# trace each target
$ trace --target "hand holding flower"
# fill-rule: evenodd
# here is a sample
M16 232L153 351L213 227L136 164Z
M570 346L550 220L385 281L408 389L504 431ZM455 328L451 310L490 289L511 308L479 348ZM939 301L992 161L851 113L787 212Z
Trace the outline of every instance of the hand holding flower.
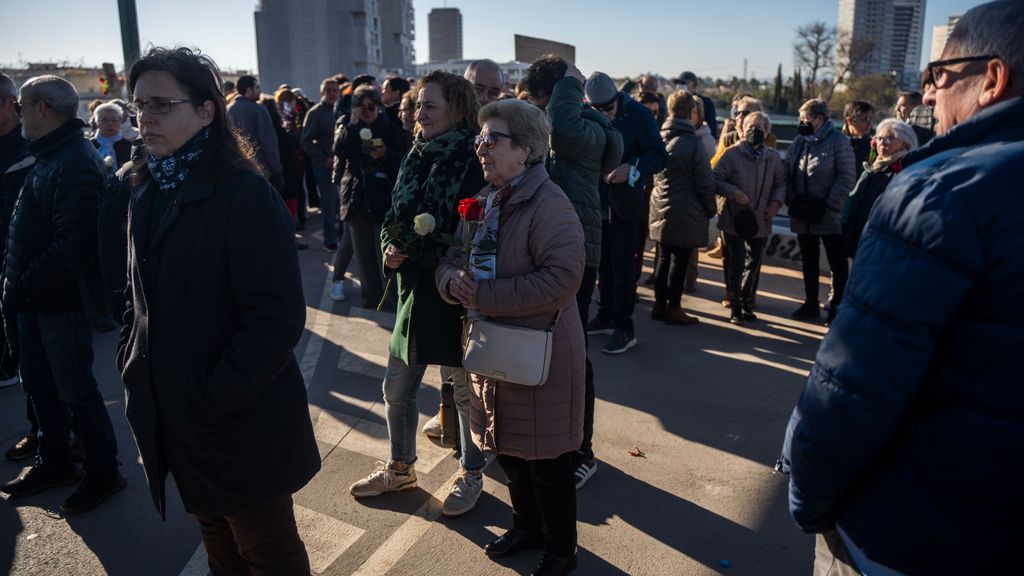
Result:
M473 277L472 271L459 270L451 282L449 288L450 294L463 305L466 309L477 308L475 300L477 287L477 283Z

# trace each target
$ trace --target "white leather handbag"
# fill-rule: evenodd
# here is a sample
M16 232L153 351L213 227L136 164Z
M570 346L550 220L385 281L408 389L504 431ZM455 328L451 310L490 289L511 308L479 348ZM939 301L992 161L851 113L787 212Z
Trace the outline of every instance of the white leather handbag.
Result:
M553 344L553 331L561 315L560 309L548 330L540 330L506 325L492 320L476 319L470 321L464 347L463 366L468 372L493 379L525 386L541 386L547 381Z

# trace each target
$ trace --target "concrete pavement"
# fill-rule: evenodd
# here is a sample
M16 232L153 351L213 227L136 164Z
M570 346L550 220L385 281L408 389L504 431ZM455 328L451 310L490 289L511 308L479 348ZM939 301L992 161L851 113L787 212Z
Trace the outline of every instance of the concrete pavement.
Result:
M812 539L794 527L786 512L785 478L771 473L789 416L825 328L787 319L803 293L797 270L769 267L763 271L757 312L761 319L741 329L728 324L722 299L721 262L702 257L699 292L684 297L684 306L702 318L699 326L671 327L648 320L651 292L643 287L636 313L639 345L621 357L599 353L603 335L591 338L597 390L595 447L599 460L598 472L578 494L580 562L575 574L687 575L692 574L809 575L813 558ZM330 256L320 250L319 234L306 234L311 250L300 252L307 305L307 330L296 350L309 390L310 409L323 461L323 471L295 497L299 523L316 574L495 575L526 573L539 558L535 552L494 563L483 555L482 545L511 525L511 512L500 466L492 465L486 470L485 491L475 510L460 519L439 518L440 501L458 464L446 451L419 435L418 488L406 493L356 501L348 495L347 487L388 456L381 387L393 315L359 308L358 285L350 285L348 301L335 303L328 298ZM206 575L205 557L195 522L184 512L172 485L166 523L154 511L124 412L123 388L112 364L117 334L97 334L95 370L113 418L128 487L94 512L64 519L56 510L72 488L58 489L16 501L0 502L0 572L21 575ZM15 387L0 390L0 445L6 449L25 429L24 394ZM422 423L435 412L439 399L439 374L432 368L418 397ZM0 461L0 480L16 477L22 465ZM647 457L628 455L639 447Z

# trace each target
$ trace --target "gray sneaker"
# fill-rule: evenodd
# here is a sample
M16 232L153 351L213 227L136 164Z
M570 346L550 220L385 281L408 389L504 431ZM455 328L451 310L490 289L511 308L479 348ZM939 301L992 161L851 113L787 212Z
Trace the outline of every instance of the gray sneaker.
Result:
M441 439L442 435L442 426L441 425L440 412L433 417L423 426L422 431L427 437L435 439Z
M482 471L468 471L461 468L451 480L450 492L444 501L441 510L442 514L447 517L455 517L466 513L473 509L482 491L483 481Z
M378 461L376 469L365 478L352 484L350 488L350 493L357 498L376 496L391 492L398 492L416 488L417 480L414 466L410 466L405 470L401 471L393 469L390 463Z

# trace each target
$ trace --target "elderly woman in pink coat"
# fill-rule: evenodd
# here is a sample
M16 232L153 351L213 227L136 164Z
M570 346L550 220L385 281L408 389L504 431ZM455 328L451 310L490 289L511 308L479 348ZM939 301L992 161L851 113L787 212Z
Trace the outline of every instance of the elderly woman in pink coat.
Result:
M441 263L435 276L440 294L449 302L464 305L470 318L483 317L499 323L544 330L556 320L548 379L534 388L472 374L471 435L484 452L495 453L508 478L513 511L513 527L484 548L491 558L510 556L526 549L543 548L544 553L532 574L567 574L576 564L576 502L572 453L580 447L583 430L585 353L583 328L576 308L575 295L581 281L585 259L582 226L570 201L549 177L543 164L549 149L549 126L543 111L523 101L509 99L491 103L480 110L481 132L477 139L477 154L489 185L476 198L483 209L482 222L474 227L461 223L457 235L465 242L471 227L475 229L470 269L465 266L465 254L454 248Z

